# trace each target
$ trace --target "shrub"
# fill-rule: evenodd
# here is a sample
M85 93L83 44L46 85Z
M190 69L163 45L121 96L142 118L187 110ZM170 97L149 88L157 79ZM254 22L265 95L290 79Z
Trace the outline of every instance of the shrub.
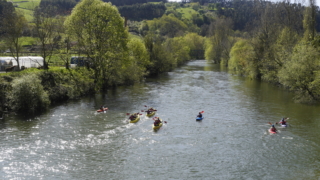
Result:
M44 90L40 80L37 75L33 74L29 74L20 78L14 79L12 83L12 91L11 91L9 96L12 109L18 112L22 112L28 114L32 114L38 111L44 110L45 109L49 106L50 102L49 97L46 91Z

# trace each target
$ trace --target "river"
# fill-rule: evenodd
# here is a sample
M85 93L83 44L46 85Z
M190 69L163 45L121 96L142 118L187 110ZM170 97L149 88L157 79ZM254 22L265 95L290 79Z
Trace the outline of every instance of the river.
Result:
M181 67L160 77L148 79L143 83L128 87L120 87L110 90L105 94L100 94L61 104L53 107L45 113L33 118L25 118L12 114L0 121L0 179L20 180L29 179L75 179L92 179L139 180L143 179L186 180L239 179L266 180L273 179L296 180L320 180L320 106L293 103L293 93L266 83L234 75L220 69L218 65L208 63L203 60L192 61ZM157 108L157 115L167 122L157 131L152 130L153 118L147 118L142 110L146 110L145 106ZM289 117L289 127L285 128L275 125L280 133L272 135L268 134L269 122L276 123L283 117ZM143 114L137 123L128 123L127 113L139 112ZM103 104L110 108L106 113L97 113L96 110ZM204 118L201 122L194 120L199 111L203 111Z

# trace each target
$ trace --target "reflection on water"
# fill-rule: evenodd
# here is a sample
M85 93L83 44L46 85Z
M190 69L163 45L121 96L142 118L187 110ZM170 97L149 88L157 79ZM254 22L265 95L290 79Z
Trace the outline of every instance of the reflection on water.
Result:
M100 94L67 103L54 107L46 113L28 120L15 116L10 116L4 120L0 121L0 165L2 169L0 173L0 179L167 179L318 179L320 174L319 107L293 103L291 93L269 84L232 75L221 69L216 65L201 60L190 62L185 66L156 78L147 79L145 83L127 87L120 87L110 90L105 94ZM139 112L144 114L146 107L154 107L158 110L156 115L168 122L155 133L152 128L153 120L143 115L138 123L129 123L127 113ZM270 126L268 122L277 123L282 117L290 117L287 128L277 127L280 133L271 136L267 131ZM205 119L201 122L196 122L195 118L199 111L204 111ZM95 112L102 104L110 108L105 114Z

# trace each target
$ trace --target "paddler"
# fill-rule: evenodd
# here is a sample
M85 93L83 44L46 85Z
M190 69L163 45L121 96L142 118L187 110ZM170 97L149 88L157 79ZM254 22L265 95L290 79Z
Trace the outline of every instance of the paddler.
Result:
M270 129L271 132L277 132L277 130L273 124L272 125Z
M202 118L202 113L200 111L197 117Z
M154 126L159 126L159 125L161 122L160 118L158 116L154 123Z
M288 118L282 118L280 122L279 123L283 125L286 125L286 121L284 121Z

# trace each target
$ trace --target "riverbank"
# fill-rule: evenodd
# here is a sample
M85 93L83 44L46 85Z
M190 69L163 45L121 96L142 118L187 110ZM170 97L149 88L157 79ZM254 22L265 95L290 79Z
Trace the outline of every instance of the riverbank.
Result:
M0 95L1 109L9 109L7 110L25 114L33 114L47 109L52 104L72 99L76 99L90 93L95 93L94 85L94 81L92 77L92 72L86 68L70 69L61 68L57 67L58 68L51 68L46 71L33 68L18 72L5 73L0 75Z

